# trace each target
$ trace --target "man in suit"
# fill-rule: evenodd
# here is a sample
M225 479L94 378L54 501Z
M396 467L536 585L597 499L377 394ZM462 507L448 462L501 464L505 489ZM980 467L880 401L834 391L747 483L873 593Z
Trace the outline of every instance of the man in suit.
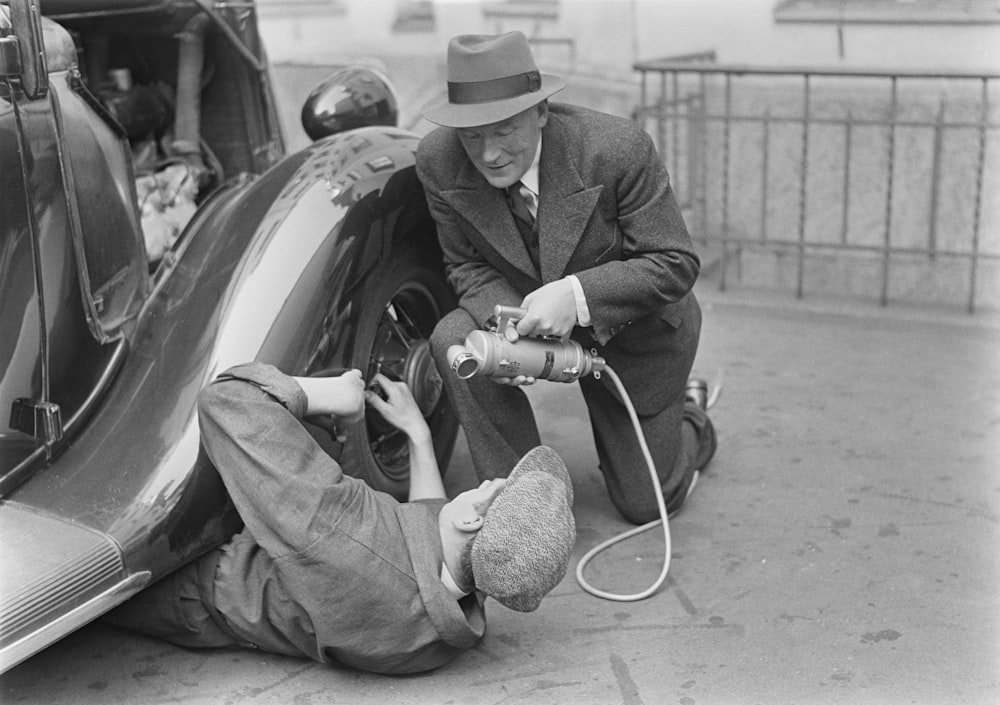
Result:
M572 339L603 357L621 379L638 415L656 467L669 513L679 509L716 447L715 433L706 413L706 383L688 379L697 349L702 314L691 290L701 266L672 192L667 171L648 135L629 120L566 104L549 103L548 98L565 86L560 78L538 72L524 34L513 32L497 36L460 35L447 47L448 92L423 107L423 116L440 127L426 136L419 145L416 165L438 230L449 280L459 296L459 307L440 321L431 338L433 354L465 432L479 479L501 476L540 439L531 406L520 385L535 382L529 377L460 379L448 368L447 350L474 329L489 326L496 304L523 307L527 312L510 336L553 336ZM579 383L588 408L602 472L612 501L627 519L639 524L658 517L658 507L643 454L625 405L606 381L584 376Z

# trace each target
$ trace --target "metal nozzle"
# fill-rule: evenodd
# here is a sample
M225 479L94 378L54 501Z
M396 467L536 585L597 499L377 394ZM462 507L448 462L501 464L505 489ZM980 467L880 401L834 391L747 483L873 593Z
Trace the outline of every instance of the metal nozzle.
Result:
M453 345L448 348L446 356L448 363L451 368L460 379L468 379L475 375L479 368L479 360L466 347L459 345Z

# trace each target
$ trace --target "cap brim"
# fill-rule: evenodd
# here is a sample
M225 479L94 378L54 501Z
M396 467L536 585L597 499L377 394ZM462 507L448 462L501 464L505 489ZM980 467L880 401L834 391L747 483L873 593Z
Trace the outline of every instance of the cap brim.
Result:
M441 95L425 104L421 110L422 116L429 121L438 125L457 128L481 126L505 120L545 100L565 87L565 82L559 77L548 74L542 74L542 86L540 90L505 100L484 103L458 104L449 103L447 94Z

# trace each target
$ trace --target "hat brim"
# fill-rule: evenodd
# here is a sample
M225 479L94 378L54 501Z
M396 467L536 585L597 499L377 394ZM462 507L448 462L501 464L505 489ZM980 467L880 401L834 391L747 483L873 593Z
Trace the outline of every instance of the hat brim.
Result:
M449 102L446 93L435 98L424 105L421 111L422 116L429 121L440 126L459 128L482 126L505 120L545 100L565 87L565 82L557 76L542 73L542 86L540 90L512 98L484 103L456 104Z

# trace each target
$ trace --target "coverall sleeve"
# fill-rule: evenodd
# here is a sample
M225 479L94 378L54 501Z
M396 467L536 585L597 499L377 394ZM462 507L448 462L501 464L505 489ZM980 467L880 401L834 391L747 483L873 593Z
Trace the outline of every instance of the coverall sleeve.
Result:
M229 369L202 391L199 400L199 418L202 443L244 522L258 544L275 559L303 549L334 529L344 510L367 488L360 480L345 476L337 462L327 455L300 423L307 401L305 394L295 381L272 366L259 363L250 363Z

